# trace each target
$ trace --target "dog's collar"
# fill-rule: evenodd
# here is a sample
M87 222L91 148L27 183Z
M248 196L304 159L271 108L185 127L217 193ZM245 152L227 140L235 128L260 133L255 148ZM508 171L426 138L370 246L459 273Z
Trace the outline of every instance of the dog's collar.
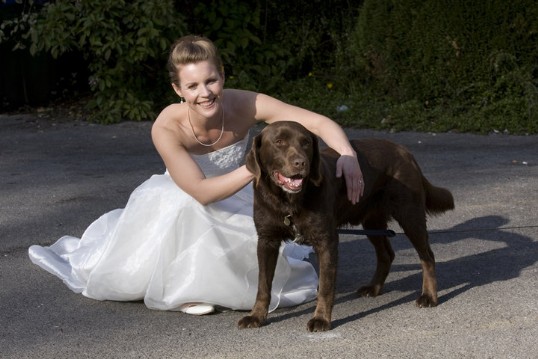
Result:
M304 240L304 238L295 224L293 223L291 214L289 214L284 217L284 224L292 229L294 236L293 242L299 244L303 244Z

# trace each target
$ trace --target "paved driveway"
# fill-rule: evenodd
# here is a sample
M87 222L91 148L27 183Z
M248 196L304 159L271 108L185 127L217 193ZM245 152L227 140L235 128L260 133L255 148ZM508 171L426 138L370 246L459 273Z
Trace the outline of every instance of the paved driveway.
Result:
M81 235L86 226L104 212L123 206L132 190L152 174L163 172L163 167L151 144L149 133L151 123L127 123L105 126L77 122L61 123L29 116L0 116L0 358L419 358L536 358L538 345L538 136L401 133L349 130L350 137L384 137L406 145L414 152L426 175L433 183L453 190L457 210L429 220L430 237L437 260L440 306L430 309L417 309L413 302L419 293L421 274L416 254L398 226L391 227L399 234L392 240L396 251L396 258L383 295L376 298L357 298L353 291L368 280L375 266L373 251L368 241L360 237L342 236L333 331L309 334L305 328L316 304L311 303L271 313L269 325L257 330L237 330L236 323L246 313L228 312L199 317L173 312L151 311L139 302L99 302L71 292L59 280L30 263L26 249L32 244L50 244L64 234Z

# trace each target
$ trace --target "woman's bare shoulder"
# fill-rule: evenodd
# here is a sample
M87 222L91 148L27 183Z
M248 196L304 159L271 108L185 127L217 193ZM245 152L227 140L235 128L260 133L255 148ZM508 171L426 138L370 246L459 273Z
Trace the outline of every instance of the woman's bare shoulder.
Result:
M160 142L167 142L172 141L173 143L182 142L184 129L183 119L185 116L185 108L180 104L171 104L162 110L152 126L151 132L154 143L157 144Z
M166 127L176 122L177 123L181 118L184 111L182 104L171 104L164 108L160 113L154 122L154 126L161 127Z

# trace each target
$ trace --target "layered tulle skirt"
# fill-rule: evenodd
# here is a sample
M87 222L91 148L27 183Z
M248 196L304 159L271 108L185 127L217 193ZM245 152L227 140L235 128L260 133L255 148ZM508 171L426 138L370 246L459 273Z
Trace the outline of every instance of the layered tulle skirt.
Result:
M257 293L258 268L256 251L257 237L252 217L253 188L249 184L236 194L222 201L204 206L178 188L167 173L153 176L134 191L124 209L117 209L103 215L89 226L80 239L72 236L65 236L49 247L33 245L29 250L31 261L60 278L73 291L94 299L124 301L143 300L148 308L163 310L178 310L182 304L200 302L238 310L248 310L252 308ZM291 306L312 300L316 297L317 275L311 263L305 260L311 252L310 248L291 243L281 245L272 291L270 310L280 307Z

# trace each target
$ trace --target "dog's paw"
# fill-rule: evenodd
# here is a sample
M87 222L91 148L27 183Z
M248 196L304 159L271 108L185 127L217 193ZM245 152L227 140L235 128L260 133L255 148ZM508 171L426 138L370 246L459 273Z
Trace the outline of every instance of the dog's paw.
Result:
M238 325L239 329L250 328L257 328L261 327L264 323L264 321L257 317L248 315L250 316L246 316L239 320Z
M437 299L432 298L430 295L426 294L422 294L416 301L416 306L420 308L430 307L434 307L437 306L438 302Z
M362 297L375 297L379 295L381 291L381 286L363 286L357 290L357 294Z
M311 332L316 332L327 331L331 329L331 323L328 321L324 319L318 318L312 318L307 324L307 330Z

